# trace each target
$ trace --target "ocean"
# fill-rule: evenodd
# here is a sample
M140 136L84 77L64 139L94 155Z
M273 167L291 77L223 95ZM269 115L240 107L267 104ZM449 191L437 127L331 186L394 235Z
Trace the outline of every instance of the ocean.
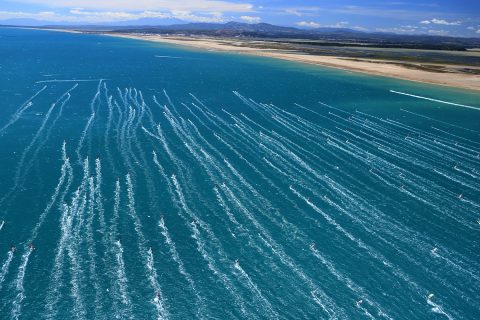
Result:
M476 92L366 75L266 58L198 50L163 44L105 36L0 28L0 279L0 319L480 319L480 95Z

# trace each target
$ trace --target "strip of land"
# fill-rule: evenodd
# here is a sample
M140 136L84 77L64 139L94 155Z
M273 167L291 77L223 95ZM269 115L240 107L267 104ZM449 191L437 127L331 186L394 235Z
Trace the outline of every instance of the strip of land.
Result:
M219 51L255 55L336 68L352 71L407 80L454 87L475 90L480 90L480 67L469 65L434 63L423 63L412 61L359 58L348 56L336 56L306 53L299 50L282 47L281 43L277 42L254 40L220 39L201 37L176 36L124 33L102 33L111 36L174 44L213 51ZM480 56L477 52L470 53L476 55Z

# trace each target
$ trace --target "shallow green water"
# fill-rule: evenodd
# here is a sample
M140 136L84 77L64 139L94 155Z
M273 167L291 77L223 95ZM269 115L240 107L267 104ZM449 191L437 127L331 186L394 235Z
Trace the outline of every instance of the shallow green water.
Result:
M479 93L351 73L264 58L206 52L139 41L97 36L0 28L0 314L2 319L154 319L226 318L349 319L377 318L408 319L477 319L480 315L480 261L479 257L480 205L480 109ZM438 102L395 93L390 90L442 101Z

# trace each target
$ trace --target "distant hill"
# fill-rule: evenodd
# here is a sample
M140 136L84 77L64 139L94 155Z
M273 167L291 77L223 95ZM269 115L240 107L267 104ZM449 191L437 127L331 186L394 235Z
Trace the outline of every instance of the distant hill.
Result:
M236 22L229 22L227 23L197 23L177 24L165 26L148 26L116 27L111 29L114 32L136 32L164 34L200 35L209 36L232 37L266 38L275 39L288 39L293 42L295 39L312 40L312 44L326 45L330 44L335 45L379 45L384 47L401 48L443 49L458 50L465 50L469 48L475 48L480 46L480 38L466 38L428 35L403 35L392 33L384 33L378 32L372 33L359 31L346 28L328 28L302 29L291 27L278 26L266 23L251 24ZM314 41L322 41L321 44Z
M148 30L160 32L160 31L191 32L198 32L215 31L218 33L226 33L238 35L258 34L263 35L267 35L271 34L276 35L303 35L314 35L324 33L334 33L355 34L364 33L362 32L344 28L320 28L308 30L291 27L279 26L266 23L259 23L253 24L237 22L220 23L189 23L183 24L161 25L154 26L150 25L140 25L132 26L129 28L115 28L116 30L123 29L122 31L129 30Z

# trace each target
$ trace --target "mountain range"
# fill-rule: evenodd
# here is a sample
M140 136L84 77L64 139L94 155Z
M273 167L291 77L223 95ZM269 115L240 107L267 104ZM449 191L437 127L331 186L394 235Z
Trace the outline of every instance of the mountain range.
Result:
M480 47L480 38L470 38L428 35L410 35L380 32L366 32L345 28L326 28L304 29L274 25L266 23L244 23L238 22L216 23L175 23L167 25L159 25L150 20L136 21L134 25L103 24L99 25L52 25L45 21L29 21L23 19L12 21L8 21L8 25L25 26L32 26L46 28L60 28L81 30L87 32L112 32L135 33L146 33L176 35L207 36L218 37L235 37L281 39L292 41L300 39L305 40L320 41L322 45L334 44L359 45L380 45L384 47L392 47L463 50Z

